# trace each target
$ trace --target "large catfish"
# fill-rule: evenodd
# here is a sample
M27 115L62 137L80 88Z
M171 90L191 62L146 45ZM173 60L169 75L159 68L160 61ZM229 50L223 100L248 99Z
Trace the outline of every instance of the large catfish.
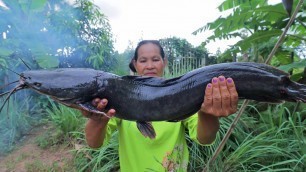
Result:
M143 135L151 138L155 138L155 131L149 121L177 121L182 120L196 113L199 109L203 101L204 93L204 89L213 77L222 75L226 77L232 77L235 83L239 98L266 102L297 101L306 102L306 86L295 82L291 81L288 74L271 66L257 63L247 63L237 62L235 63L226 63L207 66L191 71L182 76L170 79L166 79L155 77L125 76L119 76L109 73L92 69L72 68L63 68L52 70L34 70L26 71L21 74L19 84L11 93L21 89L28 88L49 96L60 103L73 108L80 109L105 115L105 113L97 110L91 103L94 98L104 98L108 99L108 104L106 110L112 108L116 110L116 117L127 120L137 121L138 128Z

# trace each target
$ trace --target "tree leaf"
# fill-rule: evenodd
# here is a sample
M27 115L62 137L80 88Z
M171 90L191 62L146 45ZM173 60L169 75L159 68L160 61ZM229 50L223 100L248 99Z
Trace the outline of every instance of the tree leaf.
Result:
M9 49L3 48L0 47L0 57L4 57L8 56L14 52L14 51Z
M55 56L43 55L39 55L41 56L38 56L35 58L37 62L40 67L45 69L58 67L59 65L59 59Z
M241 41L240 41L234 46L240 47L242 51L244 51L251 47L253 43L254 44L257 44L261 42L265 42L271 39L273 37L278 36L283 32L280 30L273 30L269 31L259 31L255 33Z
M287 72L295 68L305 68L306 64L306 60L302 60L298 62L294 62L290 64L286 65L279 66L278 68L282 70Z

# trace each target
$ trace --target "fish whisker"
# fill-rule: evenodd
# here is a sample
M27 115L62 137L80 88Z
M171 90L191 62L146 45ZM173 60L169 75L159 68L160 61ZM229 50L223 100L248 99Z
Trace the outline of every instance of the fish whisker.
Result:
M2 89L12 84L19 82L19 80L15 81L14 81L10 83L2 85L1 87L0 85L0 89Z
M32 69L28 66L30 65L27 65L27 64L23 59L19 57L19 58L28 69L30 70Z
M1 65L3 67L12 72L21 77L23 77L22 74L20 74L5 66Z
M1 93L0 96L1 97L11 92L12 91L6 91L8 92Z
M11 95L20 90L24 88L24 85L17 85L15 88L10 91L5 93L5 94L9 94L8 95L5 99L1 107L0 108L0 113L4 107L6 103L6 101L7 103ZM3 93L2 95L4 95Z

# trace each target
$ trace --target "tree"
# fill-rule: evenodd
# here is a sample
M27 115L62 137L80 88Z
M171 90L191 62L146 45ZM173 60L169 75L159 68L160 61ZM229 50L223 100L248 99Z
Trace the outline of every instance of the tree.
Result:
M161 39L159 40L162 46L163 47L168 60L169 68L169 72L172 73L172 69L173 63L174 61L178 61L183 57L202 58L204 58L208 56L207 54L207 50L204 45L201 45L197 47L196 48L185 39L183 39L175 37L173 37L169 38Z
M73 5L69 4L65 1L55 0L52 1L40 0L15 1L5 0L3 2L9 8L0 8L0 14L2 19L0 22L0 32L6 36L1 38L0 47L1 45L0 57L1 61L5 61L7 66L9 61L11 62L13 57L15 64L18 60L17 56L23 59L33 68L74 67L85 67L104 68L109 71L113 48L113 44L110 26L107 19L91 1L83 0L77 0Z
M222 54L220 62L227 61L231 61L233 55L242 54L249 61L263 62L267 57L274 46L283 29L286 25L289 19L289 16L282 3L272 5L268 5L268 1L264 0L252 1L226 0L217 8L222 12L232 10L232 13L225 17L220 17L213 22L209 23L195 31L194 34L200 33L206 30L212 30L213 34L209 37L205 43L219 39L229 39L238 37L242 39ZM305 36L306 28L304 24L306 20L304 16L306 7L305 4L298 14L294 24L290 29L282 46L277 52L271 64L277 66L286 65L302 59L300 51L305 44ZM298 72L299 78L302 76L303 69L302 72ZM291 69L300 67L291 65Z

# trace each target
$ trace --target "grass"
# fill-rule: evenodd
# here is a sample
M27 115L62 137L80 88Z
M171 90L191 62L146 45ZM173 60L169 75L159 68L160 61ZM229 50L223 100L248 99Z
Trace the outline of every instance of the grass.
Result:
M116 131L112 136L107 144L98 149L93 149L86 146L80 149L74 151L76 154L76 162L75 160L76 168L81 172L86 171L101 172L114 171L118 171L119 167L119 163L118 146L119 146L118 141L118 131Z
M243 115L235 128L233 133L227 143L222 152L210 168L210 171L226 172L235 171L284 171L301 171L305 170L306 159L305 152L305 116L302 116L303 109L292 115L286 104L267 106L268 111L260 111L256 108L256 104L251 104L248 109ZM115 133L110 143L98 149L93 149L86 147L77 150L77 162L76 160L77 168L81 171L113 171L119 168L118 150L118 141ZM201 146L189 140L188 142L190 155L189 171L201 171L213 154L230 125L233 120L234 115L227 118L220 118L221 127L218 136L214 144L210 146Z
M61 165L57 162L55 162L51 164L47 164L44 162L40 160L36 160L32 162L30 162L25 164L25 170L28 172L51 172L68 171L77 171L76 169L72 169L69 165ZM64 162L65 164L69 164L69 162Z
M304 171L306 167L305 145L305 117L301 116L301 113L290 114L290 110L287 108L287 104L267 106L268 109L262 113L256 109L255 105L250 105L249 110L243 115L235 129L235 130L222 152L218 157L211 167L209 167L210 171L230 172L231 171L286 171ZM214 145L206 147L197 146L194 142L190 147L191 158L189 166L190 171L198 171L203 169L216 148L219 144L230 124L233 117L223 118L220 120L221 124L219 135Z
M50 108L49 106L46 110L51 122L66 135L69 135L70 133L71 132L83 130L86 119L81 115L80 111L68 107L60 104L58 104L53 101L49 99L50 103Z
M16 164L25 159L29 157L27 154L21 153L23 154L21 154L17 157L16 158L12 158L8 161L5 163L5 168L7 168L7 170L12 171L14 171L14 169L16 165Z
M264 109L258 110L256 103L249 105L247 110L238 123L222 152L210 168L210 171L218 171L222 172L235 171L304 171L306 162L305 151L305 116L303 116L305 109L302 109L291 114L288 104L270 105ZM92 149L83 145L82 148L73 150L75 153L75 167L81 171L115 171L119 169L118 144L117 131L112 137L109 143L99 149ZM233 121L234 115L227 118L221 118L220 122L221 126L218 137L213 145L209 146L200 146L191 141L188 142L189 146L190 156L189 171L201 171L213 154L228 129ZM77 137L80 142L85 145L84 133L77 128L83 125L72 120L78 119L76 114L67 116L68 112L72 112L64 107L52 106L59 109L54 111L60 116L52 116L55 122L56 126ZM70 121L69 125L64 121ZM70 131L77 130L74 132Z
M46 132L39 136L35 139L35 142L40 148L45 149L52 147L56 147L55 148L59 145L63 145L66 144L68 146L70 144L67 138L62 136L66 135L59 129L53 127L53 128L48 129Z
M75 134L77 130L78 131L83 131L84 129L86 118L84 118L78 110L70 108L66 106L59 104L56 103L50 99L49 100L49 107L47 107L46 111L49 117L50 122L53 124L54 128L51 133L47 133L45 137L41 139L41 144L44 148L44 144L45 146L57 144L75 142L74 139L77 140L79 136ZM42 143L46 140L49 140L45 142L47 143Z
M0 153L3 154L7 153L13 149L16 141L20 139L30 128L32 117L29 115L31 111L29 104L29 102L31 98L26 96L26 94L22 94L22 95L27 98L23 98L23 101L19 101L17 96L15 95L14 94L11 98L11 102L10 100L3 109L0 114L0 139L1 137L0 144ZM4 99L0 99L0 104L2 105L4 101Z
M112 171L119 168L118 145L117 132L114 133L108 144L107 144L99 149L93 149L86 146L84 132L84 126L86 118L81 115L79 111L56 103L50 100L50 106L46 110L50 121L54 127L54 128L37 139L37 144L44 148L52 146L56 146L59 144L81 145L80 148L76 148L72 150L75 155L74 163L75 167L79 171Z

